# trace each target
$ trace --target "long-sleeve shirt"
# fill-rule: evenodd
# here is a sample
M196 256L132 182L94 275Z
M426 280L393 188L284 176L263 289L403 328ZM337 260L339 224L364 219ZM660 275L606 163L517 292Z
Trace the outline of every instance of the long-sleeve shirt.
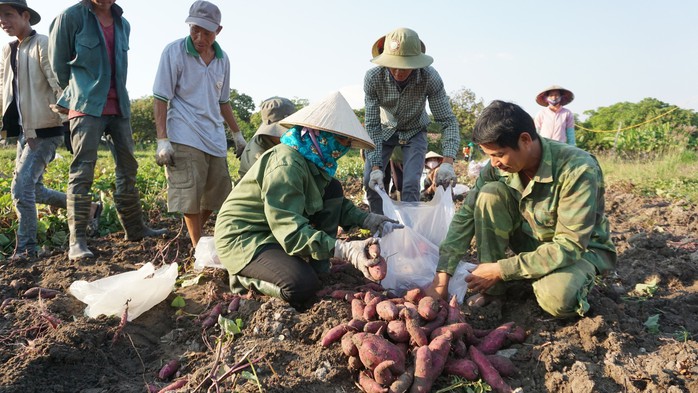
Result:
M269 244L279 244L287 254L321 260L332 257L336 238L310 225L310 217L324 209L323 193L332 178L326 173L289 146L281 144L272 148L259 158L231 192L217 215L214 237L217 251L221 262L231 274L236 274L249 263L262 247ZM369 214L354 205L350 200L344 198L339 213L339 225L344 226L360 226Z
M474 208L480 190L487 182L504 182L519 202L519 211L523 217L521 230L526 235L538 240L541 244L535 251L522 252L514 256L497 261L501 268L503 280L531 279L543 276L557 269L573 264L580 259L587 249L599 249L615 254L615 248L611 240L609 223L604 212L604 195L605 189L602 171L595 157L580 149L540 137L542 149L541 163L533 178L525 188L518 173L508 173L493 167L488 162L481 172L474 187L467 195L466 199L451 223L446 238L440 246L440 255L437 270L453 274L459 262L469 249L474 233ZM595 266L601 272L608 271L615 266Z
M556 112L547 107L539 111L534 120L535 126L539 134L544 137L561 142L567 143L567 130L574 127L574 116L572 112L566 108L562 107Z
M442 126L442 155L455 159L459 146L460 140L459 125L450 105L450 100L445 91L442 79L436 70L431 66L413 71L404 87L399 86L386 67L379 66L368 70L365 75L364 83L365 101L365 128L376 146L375 150L367 152L367 160L374 166L383 167L382 156L382 142L386 141L397 131L401 141L407 141L425 128L431 121L426 111L426 101L429 100L429 106L435 122Z

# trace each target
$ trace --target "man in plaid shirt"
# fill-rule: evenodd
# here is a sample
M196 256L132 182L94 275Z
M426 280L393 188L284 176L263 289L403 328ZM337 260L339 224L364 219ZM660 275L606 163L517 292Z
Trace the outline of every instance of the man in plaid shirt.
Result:
M365 127L376 146L375 150L366 153L364 181L371 212L383 214L381 199L374 190L376 186L383 189L384 171L394 148L399 145L403 152L403 174L401 201L419 201L420 191L420 179L428 146L426 127L431 122L425 107L427 99L434 120L442 126L443 134L441 141L444 160L437 175L436 184L445 186L456 183L456 176L452 165L460 142L459 125L450 105L450 101L438 72L430 66L434 58L424 54L425 46L414 30L399 28L380 38L374 45L372 62L379 65L367 71L364 82L365 100Z

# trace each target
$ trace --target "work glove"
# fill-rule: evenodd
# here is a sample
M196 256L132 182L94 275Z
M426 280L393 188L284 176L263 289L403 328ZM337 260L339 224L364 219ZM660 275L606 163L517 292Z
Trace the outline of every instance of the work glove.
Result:
M384 190L384 175L383 171L379 169L374 169L376 170L372 170L369 176L369 181L368 185L369 189L374 190L375 190L376 185L382 190Z
M247 143L244 138L242 132L233 132L232 134L232 138L235 145L236 157L239 158L242 154L245 148Z
M400 224L399 221L395 220L383 215L373 213L369 213L369 214L364 221L362 226L367 229L376 236L384 236L396 229L404 228L404 225Z
M436 184L445 188L449 186L453 186L457 183L457 179L452 163L442 163L439 168L436 174Z
M156 163L160 166L166 165L174 167L174 151L170 142L168 138L157 139Z
M334 256L348 261L366 277L370 280L378 282L385 278L387 271L387 262L380 254L379 239L375 238L370 238L365 240L347 241L337 240L334 251Z

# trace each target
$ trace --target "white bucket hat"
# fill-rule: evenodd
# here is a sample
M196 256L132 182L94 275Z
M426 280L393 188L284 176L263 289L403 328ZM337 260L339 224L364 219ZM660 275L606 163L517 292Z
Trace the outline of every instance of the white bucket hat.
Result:
M415 31L407 28L399 28L390 32L376 41L372 48L372 54L374 57L371 62L385 67L401 69L418 69L426 67L433 63L433 58L425 54L425 46Z
M351 147L363 149L374 149L375 145L359 121L356 115L342 94L337 91L332 93L321 101L303 108L279 122L283 126L290 128L296 125L305 126L314 129L326 131L335 134L346 137L351 139Z

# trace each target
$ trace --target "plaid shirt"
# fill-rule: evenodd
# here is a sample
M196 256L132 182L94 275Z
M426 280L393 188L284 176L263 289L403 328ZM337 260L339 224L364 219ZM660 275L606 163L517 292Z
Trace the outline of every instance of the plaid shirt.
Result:
M455 158L460 142L460 134L459 125L450 105L450 100L444 89L441 77L432 66L414 70L409 77L407 85L401 89L390 74L388 68L380 66L367 70L364 81L365 103L365 127L369 135L376 145L376 149L367 153L367 160L374 166L383 167L382 158L382 142L387 141L397 130L401 142L407 141L423 130L431 121L426 111L425 105L428 98L430 109L435 121L442 126L443 136L441 141L443 156Z

